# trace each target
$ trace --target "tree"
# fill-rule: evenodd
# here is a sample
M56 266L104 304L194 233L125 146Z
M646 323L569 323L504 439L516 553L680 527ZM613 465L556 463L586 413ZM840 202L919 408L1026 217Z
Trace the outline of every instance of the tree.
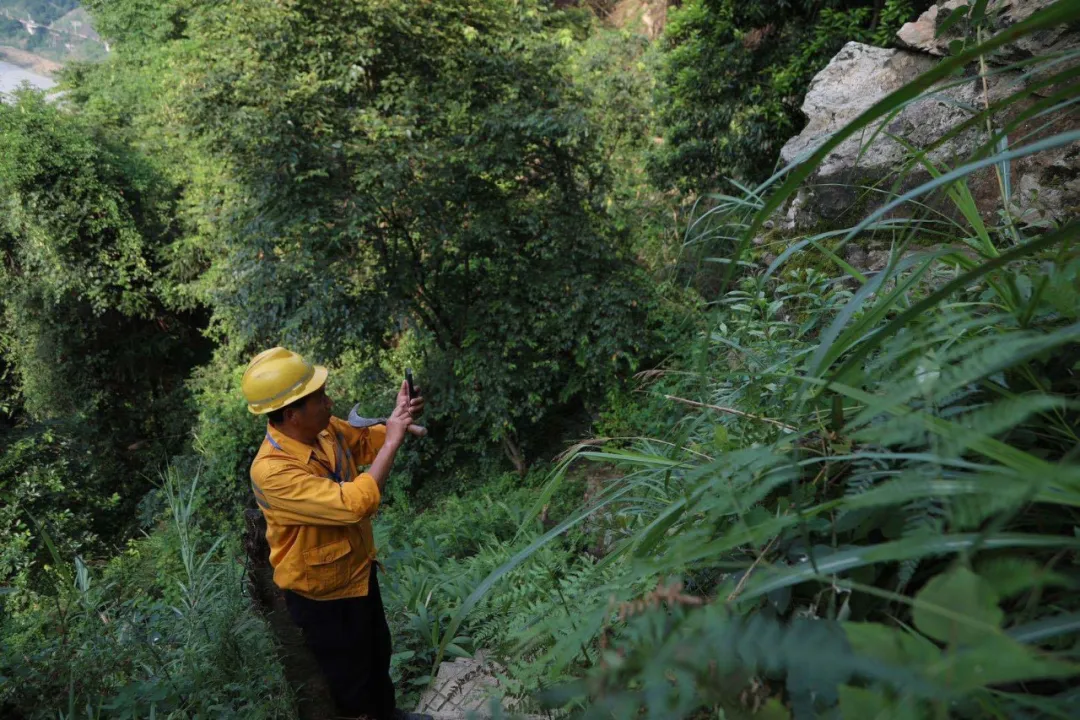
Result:
M174 95L187 129L225 169L224 185L207 188L198 204L216 207L215 261L199 283L220 338L250 348L289 343L330 361L358 348L370 355L408 331L424 346L426 379L451 441L500 441L517 462L545 421L599 394L618 372L633 368L646 339L642 329L650 296L600 205L607 174L576 91L563 72L564 49L544 32L542 8L500 0L427 2L356 0L331 5L305 0L287 4L265 1L205 4L185 16L192 50Z
M76 508L99 536L115 537L149 486L145 471L183 446L185 379L191 367L208 356L198 328L206 321L197 313L170 312L159 299L157 283L163 263L161 253L170 240L170 191L132 149L108 142L82 119L48 103L40 93L19 92L13 105L0 105L0 339L0 352L7 370L4 389L6 422L0 428L7 448L27 438L42 437L7 457L2 489L18 496L22 479L28 482L51 467L66 467L52 493L36 494L26 510Z

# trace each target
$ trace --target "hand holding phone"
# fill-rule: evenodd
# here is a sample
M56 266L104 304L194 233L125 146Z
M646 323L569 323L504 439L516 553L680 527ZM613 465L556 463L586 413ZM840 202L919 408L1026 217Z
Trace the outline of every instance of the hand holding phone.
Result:
M405 373L405 382L408 399L409 412L415 420L420 417L423 413L425 401L421 395L421 391L415 386L411 368L406 368Z

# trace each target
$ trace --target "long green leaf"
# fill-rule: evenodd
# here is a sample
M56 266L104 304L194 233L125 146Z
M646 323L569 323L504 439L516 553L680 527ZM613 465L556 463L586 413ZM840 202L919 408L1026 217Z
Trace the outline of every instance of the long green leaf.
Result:
M1080 634L1080 612L1074 612L1045 618L1025 625L1008 629L1005 633L1020 643L1033 644L1064 635L1073 635Z
M1080 468L1055 465L986 435L971 432L945 419L934 417L922 412L916 413L907 407L887 405L879 398L861 390L832 381L824 384L830 389L861 401L867 405L880 408L881 412L896 416L913 415L921 419L926 429L946 437L963 435L968 447L1024 476L1035 477L1048 481L1058 478L1074 484L1080 476ZM814 383L822 382L812 378L803 378L806 382Z
M841 367L831 376L837 380L844 378L847 372L857 364L886 339L907 325L913 319L923 314L949 296L961 289L970 285L979 278L1014 261L1060 243L1074 239L1080 231L1080 219L1075 219L1064 226L1024 245L1012 249L968 272L956 278L902 312L868 340L855 348Z
M939 251L935 253L904 258L898 263L892 273L882 272L862 287L845 305L821 335L819 344L809 362L810 374L820 377L828 367L855 344L872 336L871 329L877 326L880 322L911 289L920 282L935 260L945 256L948 251ZM901 273L916 265L920 265L915 270L897 282L891 290L881 297L845 331L844 327L891 276Z
M840 551L825 557L817 557L817 573L808 562L780 571L773 571L768 577L748 584L741 597L745 599L760 597L775 590L796 585L811 579L819 579L873 564L959 553L981 543L981 547L988 550L1010 548L1037 549L1080 549L1080 538L1065 536L1013 533L1003 533L982 540L979 533L915 536L892 542Z

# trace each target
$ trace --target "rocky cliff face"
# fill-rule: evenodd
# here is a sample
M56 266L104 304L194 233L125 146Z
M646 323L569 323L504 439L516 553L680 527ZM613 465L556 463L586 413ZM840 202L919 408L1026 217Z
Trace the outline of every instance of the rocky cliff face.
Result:
M893 185L891 178L911 155L905 144L925 150L983 109L1044 78L1047 72L1005 67L1022 59L1045 58L1080 48L1080 32L1062 27L1036 33L1006 46L987 59L987 72L983 78L975 65L963 77L944 80L879 127L871 127L833 150L786 210L781 223L788 230L855 221L846 214L855 207L880 204ZM813 152L831 135L868 108L940 62L954 37L950 31L937 37L937 27L962 0L942 0L914 22L904 26L897 35L906 49L889 50L852 42L845 46L813 81L801 108L809 120L804 130L786 144L781 153L784 163L794 162ZM1017 160L1011 164L1011 203L1023 222L1043 223L1075 216L1080 210L1080 142ZM1080 128L1080 112L1072 106L1025 121L1008 136L1011 147L1029 144L1047 136ZM954 167L963 164L989 137L981 123L937 146L928 156L936 165ZM1005 29L1050 4L1053 0L990 0L988 11L995 32ZM1000 183L992 167L970 176L969 184L981 209L989 215L1002 206ZM1005 126L1040 98L1049 96L1059 88L1047 87L1034 90L1033 97L1010 106L993 118L996 127ZM902 190L929 178L929 174L918 170L907 175ZM1052 70L1058 72L1068 65L1059 62ZM865 192L865 188L876 185L880 191ZM1079 64L1076 58L1064 61Z
M608 23L620 28L632 26L640 21L640 28L650 40L654 40L660 36L666 23L668 8L675 3L670 0L620 0L613 4L609 12L601 15Z

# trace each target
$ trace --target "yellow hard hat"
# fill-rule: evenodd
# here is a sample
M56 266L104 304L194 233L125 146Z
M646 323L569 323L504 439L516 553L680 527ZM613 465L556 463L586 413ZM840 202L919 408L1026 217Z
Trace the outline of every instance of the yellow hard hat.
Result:
M250 413L261 415L274 411L316 391L325 384L328 373L326 367L314 365L306 361L298 354L281 347L274 347L259 354L251 361L242 378L242 391L248 403Z

